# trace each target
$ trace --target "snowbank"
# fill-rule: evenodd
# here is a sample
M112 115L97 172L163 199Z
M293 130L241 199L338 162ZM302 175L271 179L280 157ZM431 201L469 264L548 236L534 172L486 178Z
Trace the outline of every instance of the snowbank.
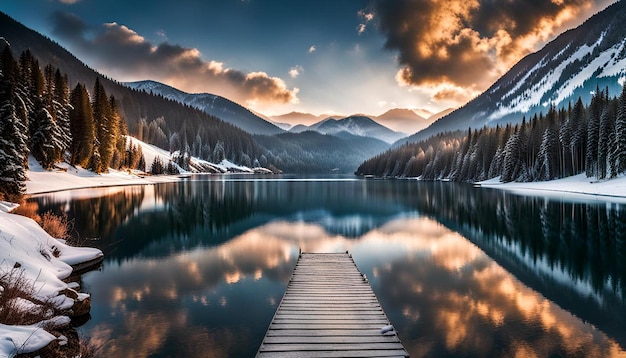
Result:
M53 171L44 170L39 163L31 156L29 160L29 168L27 172L26 193L32 195L65 190L98 187L133 185L140 185L176 181L180 180L181 176L175 175L164 175L152 176L136 171L120 171L109 169L108 173L100 174L78 167L74 167L66 163L59 163ZM229 161L225 160L218 164L192 157L190 162L191 172L228 173L249 173L272 174L270 170L263 168L257 168L251 169L247 167L237 165ZM158 156L166 164L179 154L176 152L172 154L167 151L134 138L128 137L134 145L140 146L148 169ZM174 166L178 169L183 176L190 173L184 170L173 162Z
M176 181L180 179L178 176L148 176L142 177L137 174L127 172L112 170L104 174L97 174L91 171L77 167L73 167L66 163L61 163L57 164L57 169L50 171L43 169L35 159L31 156L29 159L29 170L27 171L26 194L38 194L63 190L109 186L132 185L143 185L159 182Z
M28 282L32 283L33 290L32 295L35 300L53 303L59 310L67 310L73 307L75 300L61 293L75 291L66 283L61 280L70 275L73 271L70 265L95 260L102 257L103 253L99 249L89 248L71 247L47 234L36 222L31 219L17 215L8 213L8 209L15 205L0 202L0 276L14 271ZM0 357L10 357L17 353L31 352L42 348L56 338L37 325L31 326L8 326L0 324ZM75 293L84 300L86 295Z
M599 181L594 178L589 178L584 174L580 174L573 176L556 180L541 182L521 182L501 183L498 178L500 177L476 183L482 187L502 189L525 195L549 194L562 196L568 196L572 197L576 195L595 196L601 200L622 201L626 202L626 176L623 175L613 179Z

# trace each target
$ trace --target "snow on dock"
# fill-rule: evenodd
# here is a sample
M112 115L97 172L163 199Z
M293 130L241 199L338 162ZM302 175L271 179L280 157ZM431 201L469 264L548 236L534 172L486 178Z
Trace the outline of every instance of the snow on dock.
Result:
M365 276L360 273L350 255L346 253L338 254L319 254L303 253L297 263L286 291L257 353L257 357L409 357L407 353L381 307Z

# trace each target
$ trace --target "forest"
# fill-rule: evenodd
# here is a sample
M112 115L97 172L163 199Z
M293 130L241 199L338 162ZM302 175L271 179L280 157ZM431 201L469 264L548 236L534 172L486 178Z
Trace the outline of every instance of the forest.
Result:
M11 49L7 44L0 55L0 163L0 199L18 198L24 193L29 154L33 156L45 169L51 169L61 161L102 173L110 169L137 169L155 174L178 172L174 165L160 161L153 163L146 163L140 147L126 140L129 133L140 139L179 154L175 161L185 170L191 155L211 161L227 159L249 166L263 157L256 143L248 133L197 110L148 93L126 89L120 99L108 94L104 86L112 81L96 76L93 88L79 82L72 90L69 77L51 64L42 68L38 60L29 50L25 50L18 58L14 57Z
M626 170L626 85L618 97L610 97L608 88L603 90L596 88L589 105L585 106L580 98L575 103L558 109L551 105L546 114L534 115L529 121L524 117L520 124L470 129L465 133L457 132L442 133L420 142L406 144L371 158L361 164L355 174L364 176L393 177L416 177L429 180L442 179L473 182L499 177L502 182L546 181L584 173L589 177L600 180L614 177Z

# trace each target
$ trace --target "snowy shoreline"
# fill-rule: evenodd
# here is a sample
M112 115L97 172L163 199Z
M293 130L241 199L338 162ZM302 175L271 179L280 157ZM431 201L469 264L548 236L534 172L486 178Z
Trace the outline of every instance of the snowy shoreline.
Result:
M570 177L542 182L517 182L503 183L499 181L499 177L488 180L474 183L481 188L493 188L512 192L521 195L529 195L533 196L542 195L554 197L564 197L600 201L621 202L626 203L626 176L622 175L616 178L598 181L594 178L589 178L584 174L580 174Z
M67 344L67 339L64 335L56 336L48 331L70 326L70 316L79 316L87 313L90 305L90 295L80 292L78 283L66 283L66 279L75 272L75 267L88 262L94 263L102 260L103 254L101 250L93 248L67 246L64 241L54 238L47 233L33 219L10 213L17 205L0 201L0 272L3 282L0 291L5 292L21 280L28 286L33 288L33 292L25 292L26 296L15 298L11 306L14 310L34 312L42 311L41 317L43 321L29 325L12 325L0 324L0 357L10 357L20 353L28 353L40 350L55 341L60 345ZM43 304L51 304L57 311L45 310Z

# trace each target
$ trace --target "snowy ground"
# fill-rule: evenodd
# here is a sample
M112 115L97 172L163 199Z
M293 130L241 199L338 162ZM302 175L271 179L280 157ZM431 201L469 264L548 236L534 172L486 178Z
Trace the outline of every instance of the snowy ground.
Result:
M59 292L67 290L71 291L77 286L61 281L72 273L72 265L97 259L103 255L100 250L92 248L81 248L68 246L62 240L58 240L50 236L32 219L9 213L16 205L0 201L0 275L6 275L12 272L21 275L24 280L31 283L33 288L32 297L33 301L50 302L57 308L61 310L71 309L76 301L81 301L90 297L85 294L76 292L77 299L73 299ZM54 340L65 339L61 337L58 338L41 328L50 323L54 326L67 325L70 320L68 316L55 316L37 324L25 326L12 326L0 324L0 357L11 357L19 353L26 353L35 351L44 347ZM24 310L33 310L39 307L38 303L22 298L18 298L16 306ZM0 291L4 291L4 287L0 286Z
M77 167L73 167L66 163L57 163L57 169L50 171L44 170L38 162L31 156L29 160L29 168L27 172L26 193L30 195L73 189L96 187L149 184L181 180L181 175L167 175L151 176L138 172L109 170L106 174L96 174L88 170ZM197 167L211 168L216 173L238 172L243 173L271 173L270 171L262 168L251 169L247 167L237 165L227 160L215 164L192 157L191 162ZM166 165L170 160L171 154L167 151L132 138L132 143L141 146L144 157L148 167L156 157L160 157ZM183 176L189 173L176 166Z
M531 195L544 195L564 197L575 197L581 199L609 201L626 202L626 176L623 175L613 179L599 181L594 178L589 178L584 174L580 174L562 179L542 182L517 183L519 182L505 183L498 182L500 177L477 183L482 187L494 188L511 191L518 194Z

